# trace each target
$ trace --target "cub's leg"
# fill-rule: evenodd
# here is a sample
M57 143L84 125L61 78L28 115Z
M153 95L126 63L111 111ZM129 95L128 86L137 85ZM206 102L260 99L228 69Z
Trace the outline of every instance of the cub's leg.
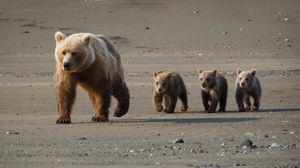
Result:
M220 109L217 111L221 112L225 112L227 99L227 94L222 94L219 101L220 101Z
M130 95L129 90L125 83L123 83L123 84L119 86L115 86L113 89L113 96L117 99L118 103L118 104L115 110L114 115L116 117L121 117L127 113L129 108L130 102Z
M211 113L215 112L219 102L218 93L216 91L212 90L210 92L210 99L211 103L210 107L207 112L210 113Z
M75 99L76 95L76 91L77 81L71 79L67 81L59 81L57 82L56 91L57 109L58 108L59 117L56 121L57 124L64 124L71 123L71 118L70 116L71 112Z
M208 102L209 102L209 94L203 91L201 91L202 99L203 104L206 112L207 112L210 106Z
M188 92L184 91L179 95L179 98L181 101L182 102L181 111L187 111L188 107L188 102L187 93Z
M245 104L245 110L251 110L251 107L250 96L246 94L244 98Z
M153 102L154 108L157 112L161 112L163 110L163 106L161 105L163 98L163 96L159 94L155 91L154 90L153 97Z
M260 103L260 97L256 95L254 95L253 98L254 102L252 108L251 106L251 110L256 111L259 109Z
M163 111L166 112L170 104L170 100L169 96L165 94L163 97L164 108Z
M245 110L243 101L244 99L244 94L238 89L237 88L235 95L236 102L238 106L238 111L240 112L244 112Z
M177 101L177 96L171 95L169 95L169 101L170 103L168 107L164 112L169 113L174 113Z

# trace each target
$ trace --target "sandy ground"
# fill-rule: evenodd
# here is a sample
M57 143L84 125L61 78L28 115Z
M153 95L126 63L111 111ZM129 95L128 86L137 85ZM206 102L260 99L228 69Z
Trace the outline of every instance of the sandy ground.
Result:
M0 167L167 167L262 167L300 167L300 99L300 14L299 9L300 1L294 0L231 0L227 1L195 0L152 0L87 0L83 1L59 0L0 0L0 7L0 79ZM85 93L80 88L72 116L72 125L56 125L57 114L54 91L55 87L53 76L55 61L53 56L54 42L54 33L58 30L67 33L83 32L102 33L108 36L113 40L122 56L125 73L132 97L130 112L120 119L110 117L110 123L90 123L92 115L91 106ZM188 89L190 109L185 113L166 114L154 112L151 101L153 88L152 73L157 70L169 70L181 73ZM229 92L227 112L210 114L203 113L197 71L200 67L204 69L217 69L225 75L229 83ZM256 68L262 84L263 92L260 111L238 113L233 94L236 67L244 69ZM244 149L239 146L246 139L250 139L257 147L253 149ZM185 142L173 145L172 141L182 138Z

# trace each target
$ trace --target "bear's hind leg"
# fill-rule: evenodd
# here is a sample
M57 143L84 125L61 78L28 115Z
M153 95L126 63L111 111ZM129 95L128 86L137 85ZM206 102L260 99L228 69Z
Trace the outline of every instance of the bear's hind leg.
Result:
M114 115L116 117L121 117L127 113L129 108L130 102L130 95L129 90L125 83L122 84L124 85L117 87L113 88L113 96L117 99L118 103L118 104L115 110Z
M177 96L171 95L169 95L169 105L165 111L164 109L164 112L169 113L174 113L177 101Z
M95 114L93 118L92 116L92 121L95 122L105 122L109 120L108 117L109 112L109 108L111 101L111 94L109 90L104 91L104 90L100 92L102 93L94 93L90 92L89 95L90 100L94 107L94 110Z

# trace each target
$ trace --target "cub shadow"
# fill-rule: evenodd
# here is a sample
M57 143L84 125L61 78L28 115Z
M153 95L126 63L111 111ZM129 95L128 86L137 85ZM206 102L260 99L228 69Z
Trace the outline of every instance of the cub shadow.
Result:
M164 118L151 118L147 119L132 119L114 120L109 121L112 123L173 123L180 124L205 123L228 123L243 122L257 120L257 118Z

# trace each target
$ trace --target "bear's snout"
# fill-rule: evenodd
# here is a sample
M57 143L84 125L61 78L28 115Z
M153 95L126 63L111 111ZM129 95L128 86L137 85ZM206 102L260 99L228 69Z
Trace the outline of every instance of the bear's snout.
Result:
M202 83L202 87L205 88L207 87L206 83Z
M63 64L64 70L70 70L72 68L73 64L71 63L66 62Z

